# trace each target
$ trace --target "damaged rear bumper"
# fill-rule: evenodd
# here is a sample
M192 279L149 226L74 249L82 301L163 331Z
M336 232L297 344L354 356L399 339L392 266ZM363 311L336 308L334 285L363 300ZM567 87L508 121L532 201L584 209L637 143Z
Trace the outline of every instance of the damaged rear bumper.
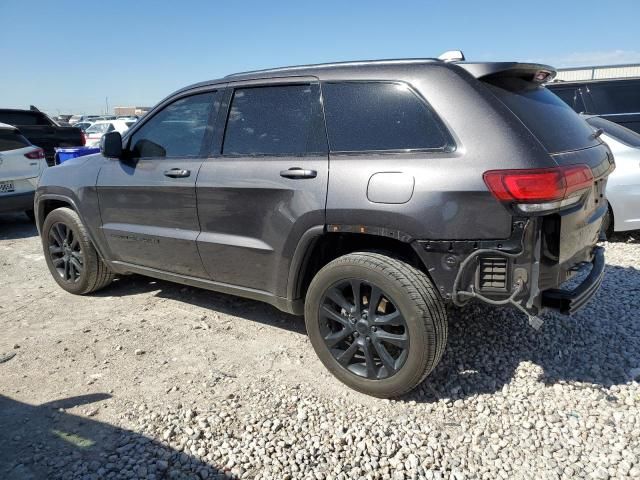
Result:
M587 303L595 294L598 290L604 277L605 267L605 261L604 248L600 247L595 247L593 253L593 259L591 263L591 270L587 277L577 286L572 289L550 289L542 292L542 307L556 310L564 314L570 314L575 312Z
M531 317L539 315L547 308L563 314L571 314L586 304L596 293L603 279L605 266L604 248L595 246L595 239L591 239L584 247L564 260L558 256L552 259L553 252L541 218L533 219L517 219L514 223L511 237L503 240L463 241L414 241L414 248L423 261L443 298L458 306L475 299L494 305L512 305ZM590 266L591 271L579 286L571 289L564 289L560 286Z

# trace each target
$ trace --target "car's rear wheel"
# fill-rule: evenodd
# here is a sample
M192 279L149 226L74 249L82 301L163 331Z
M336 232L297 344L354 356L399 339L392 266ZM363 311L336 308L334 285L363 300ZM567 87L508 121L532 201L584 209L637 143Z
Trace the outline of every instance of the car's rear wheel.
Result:
M361 252L343 256L331 262L321 269L311 282L305 304L305 318L308 335L317 354L325 366L341 381L355 390L379 397L394 397L404 394L422 382L438 363L444 351L447 337L447 322L445 306L428 277L424 273L404 262L378 253Z
M42 242L47 265L55 281L65 290L74 294L87 294L100 289L109 284L113 279L113 273L99 256L89 238L85 228L76 212L69 208L58 208L50 213L46 218L42 228Z

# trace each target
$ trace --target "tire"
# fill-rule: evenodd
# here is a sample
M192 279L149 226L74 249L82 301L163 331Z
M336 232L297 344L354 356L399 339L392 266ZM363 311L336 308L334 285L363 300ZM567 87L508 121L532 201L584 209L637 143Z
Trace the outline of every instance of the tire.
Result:
M96 291L111 283L114 277L113 273L99 255L90 241L86 230L75 210L66 207L53 210L46 218L43 225L41 237L46 261L51 274L60 287L70 293L81 295Z
M379 253L357 252L340 257L329 263L316 274L309 287L305 303L305 322L308 335L316 353L327 369L346 385L362 393L383 398L398 397L410 391L423 381L439 362L445 349L447 337L447 317L444 303L426 274L404 262ZM354 301L357 296L361 302Z
M607 211L603 219L602 226L602 232L606 235L607 241L611 239L614 233L614 221L613 214L610 204Z
M31 210L27 210L24 212L31 222L35 222L35 213L33 209L29 209Z

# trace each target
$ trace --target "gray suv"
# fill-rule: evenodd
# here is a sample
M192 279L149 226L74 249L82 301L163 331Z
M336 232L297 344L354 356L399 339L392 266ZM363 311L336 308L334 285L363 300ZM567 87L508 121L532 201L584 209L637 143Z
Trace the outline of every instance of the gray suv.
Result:
M123 136L114 131L102 137L101 154L71 160L44 172L34 202L47 264L57 283L70 293L87 294L107 286L115 275L135 273L267 302L286 312L304 315L309 338L322 363L340 380L356 390L380 397L398 396L417 386L437 366L447 343L447 305L461 306L473 300L514 307L533 317L548 308L568 314L583 305L598 290L604 270L603 249L596 246L607 203L604 198L606 179L614 164L609 149L574 111L542 85L556 73L545 65L513 63L477 63L423 59L339 63L283 68L236 74L184 88L167 97ZM584 268L590 271L573 290L560 286Z

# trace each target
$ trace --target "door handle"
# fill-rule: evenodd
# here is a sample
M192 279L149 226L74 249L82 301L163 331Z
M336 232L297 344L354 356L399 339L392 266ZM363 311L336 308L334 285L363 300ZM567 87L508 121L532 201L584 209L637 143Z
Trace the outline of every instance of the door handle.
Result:
M176 168L172 168L172 169L165 171L164 174L166 177L175 178L185 178L190 176L190 170Z
M285 178L296 179L315 178L317 175L317 171L315 170L304 169L296 167L293 167L287 170L283 170L280 172L280 176Z

